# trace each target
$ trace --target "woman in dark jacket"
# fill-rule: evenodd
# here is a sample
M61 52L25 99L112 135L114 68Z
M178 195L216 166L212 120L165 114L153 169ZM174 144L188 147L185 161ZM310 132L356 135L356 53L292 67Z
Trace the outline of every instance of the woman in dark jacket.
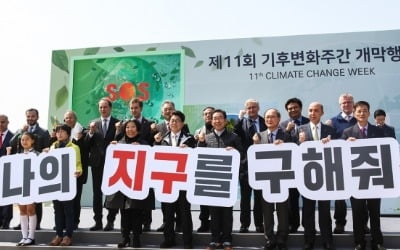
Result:
M142 232L142 227L143 213L145 209L149 210L154 209L155 199L153 190L151 189L147 198L143 200L132 199L119 192L112 195L108 195L106 198L105 205L106 208L120 209L121 213L121 227L122 241L117 244L118 248L122 248L131 246L135 248L140 247L140 235ZM118 143L141 145L145 145L148 143L141 139L139 133L141 124L135 120L130 120L124 123L122 130L123 132L123 137ZM131 230L133 233L132 246L130 243L130 236ZM118 142L114 141L110 143L116 144Z

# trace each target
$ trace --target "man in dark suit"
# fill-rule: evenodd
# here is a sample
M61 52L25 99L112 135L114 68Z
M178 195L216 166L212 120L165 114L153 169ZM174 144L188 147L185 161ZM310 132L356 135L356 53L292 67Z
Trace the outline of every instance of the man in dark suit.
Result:
M280 126L283 130L290 133L293 141L297 140L296 138L298 134L298 127L305 124L309 122L308 118L302 115L302 101L297 98L291 98L286 101L285 105L285 109L287 110L289 118L281 123ZM297 232L299 225L300 227L300 222L299 199L300 195L297 188L290 188L289 191L289 232L293 233Z
M287 249L286 243L289 231L288 212L288 200L277 203L272 203L268 202L263 199L262 201L264 224L264 234L266 239L266 243L263 250L271 250L276 249L283 250ZM253 136L254 144L264 144L268 143L279 144L286 142L291 142L291 138L290 133L286 132L279 126L281 115L279 111L275 109L268 109L264 115L265 123L268 129L260 133ZM277 232L274 236L274 211L276 210L278 221Z
M168 133L170 132L170 127L169 123L172 116L172 113L175 112L175 103L169 100L166 100L162 103L161 108L161 113L163 117L164 120L157 124L153 123L151 125L151 129L153 137L157 134L160 133L159 135L163 137ZM181 223L180 212L176 212L175 225L175 231L177 232L181 232L182 230ZM163 232L165 227L165 207L164 203L161 204L161 208L163 215L163 221L162 225L158 228L157 229L158 232ZM182 132L187 133L189 133L189 129L186 123L185 123L182 128Z
M245 103L245 110L240 110L239 119L234 128L234 132L241 138L244 152L247 152L248 148L253 144L253 137L255 133L261 132L267 129L264 118L259 115L259 102L254 99L248 99ZM240 168L239 179L241 196L240 201L240 218L241 226L239 232L244 233L248 233L251 220L251 198L253 190L249 184L247 158L245 158L242 163ZM257 232L264 232L262 209L262 194L261 190L254 190L254 199L253 212L255 228ZM247 117L243 116L247 113Z
M103 172L104 167L105 157L106 150L111 141L115 140L116 132L116 124L119 120L111 116L112 106L112 102L107 98L103 98L99 101L98 105L100 117L94 121L94 126L89 126L89 137L92 137L95 133L99 133L103 140L103 148L101 162L101 168L92 168L92 175L93 181L100 184L99 188L93 189L94 196L99 197L101 193L101 183ZM107 222L106 226L104 227L104 231L110 231L114 229L114 225L115 217L118 212L118 209L108 209ZM93 231L97 230L101 230L100 226L102 226L101 219L97 219L94 226L89 229ZM99 215L95 216L95 218L99 218ZM96 211L100 211L97 207Z
M355 244L356 245L355 250L366 250L365 232L364 227L369 214L372 241L371 242L371 249L376 250L384 250L383 243L383 238L381 230L380 217L380 207L381 199L358 199L351 197L350 199L352 207L353 225L353 232ZM358 123L344 130L342 138L348 141L354 141L358 139L375 138L380 138L384 137L383 130L369 123L368 120L370 113L370 107L368 102L364 101L359 101L354 106L354 115Z
M334 249L332 235L332 222L330 212L330 201L328 200L319 201L313 200L303 197L302 222L304 229L304 237L305 243L303 249L306 250L310 250L314 248L315 236L316 232L315 225L315 216L316 202L318 202L319 224L320 232L324 249ZM299 144L305 141L320 141L323 143L329 142L331 138L335 140L335 132L332 127L321 123L321 118L323 114L323 104L316 102L312 102L308 108L308 114L310 121L308 124L300 126L298 130L299 131L298 140Z
M24 132L29 132L33 133L36 137L38 142L34 144L35 151L42 152L44 148L48 148L51 143L49 131L45 129L40 127L38 123L39 115L39 110L31 108L25 111L26 119L26 124L24 124L22 128L17 131L13 137L10 142L12 149L12 153L19 153L23 150L20 146L20 138ZM37 218L37 230L39 230L42 217L42 203L36 203L36 208L35 206ZM19 231L20 225L13 228Z
M339 96L339 103L341 110L341 112L326 122L326 124L332 126L336 132L336 136L339 138L341 137L344 130L345 129L356 124L356 120L353 115L354 99L352 95L348 93L345 93ZM334 211L335 227L333 233L340 234L345 232L345 228L347 212L347 205L345 200L335 200L334 205L335 203L335 213ZM369 229L366 224L366 230L370 230Z
M14 134L8 130L8 126L9 122L7 116L3 114L0 114L0 157L5 155L8 153L7 152L6 148L10 146L10 141ZM8 205L4 206L0 206L0 228L3 229L9 229L9 225L11 220L13 216L13 206L11 205Z
M382 128L384 133L384 137L391 137L395 139L396 139L394 127L390 126L385 123L386 116L386 112L385 111L381 109L377 109L374 113L374 117L377 128L378 127Z

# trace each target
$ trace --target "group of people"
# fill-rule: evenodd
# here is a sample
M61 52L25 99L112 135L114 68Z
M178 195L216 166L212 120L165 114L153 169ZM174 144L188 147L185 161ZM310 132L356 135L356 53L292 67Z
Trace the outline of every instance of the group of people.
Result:
M173 101L164 101L161 106L163 121L157 124L142 116L143 102L135 97L129 103L132 119L121 121L112 116L112 101L103 97L98 103L100 117L90 123L87 130L80 124L74 111L67 111L64 116L64 123L59 125L50 133L38 125L39 112L35 109L26 110L27 124L14 134L8 130L8 119L6 115L0 115L0 155L32 152L37 154L63 147L73 147L76 153L76 162L77 194L72 201L53 201L56 235L49 244L53 246L61 245L66 246L71 245L73 231L79 226L80 202L83 185L87 180L89 166L92 177L94 224L90 231L104 230L109 231L114 229L114 223L117 213L121 212L121 230L122 240L118 244L118 249L130 246L137 248L141 246L140 236L143 231L150 231L155 201L154 193L152 189L145 200L132 199L119 192L106 196L104 204L101 184L107 145L116 143L180 147L206 147L232 149L237 150L241 156L241 162L239 174L240 192L240 233L248 233L251 222L251 210L256 231L264 234L266 241L264 249L287 249L288 234L297 232L301 222L304 229L304 250L314 249L316 232L315 221L315 210L318 203L320 233L324 249L335 249L332 234L344 233L347 209L345 200L335 201L335 226L333 230L330 212L330 201L321 201L311 200L301 196L296 188L289 189L289 197L285 202L273 203L265 201L260 190L254 190L249 184L246 152L251 145L266 143L278 144L288 142L300 144L306 141L317 140L323 143L340 138L349 141L366 138L395 137L394 128L385 124L385 110L376 110L374 114L376 125L369 123L370 108L368 102L362 101L355 102L351 94L346 93L339 96L340 114L323 123L324 106L318 102L309 103L307 117L302 115L302 101L297 98L290 98L284 105L290 119L281 122L281 111L269 107L261 117L259 101L252 99L247 99L232 130L227 128L228 120L225 110L208 107L204 108L202 115L205 124L191 135L185 121L185 116L183 112L176 110ZM170 248L176 245L175 232L179 231L183 232L183 248L188 249L193 248L191 205L187 200L185 191L180 191L178 199L174 202L161 204L163 223L157 230L164 233L164 241L160 244L160 248ZM353 217L353 229L355 249L365 249L366 245L365 234L371 232L372 249L384 250L382 233L380 227L380 199L363 199L351 198ZM233 249L232 229L233 221L233 207L201 206L199 218L201 222L198 232L211 232L211 239L207 249ZM22 240L16 244L22 246L35 244L35 229L39 229L42 213L40 203L20 205L20 225L16 227L22 231ZM12 214L12 206L1 206L0 211L0 227L8 230ZM103 206L108 209L107 224L103 227ZM303 203L301 221L299 203L301 198ZM274 223L274 210L278 221ZM253 194L253 208L250 207ZM273 231L277 223L277 231Z

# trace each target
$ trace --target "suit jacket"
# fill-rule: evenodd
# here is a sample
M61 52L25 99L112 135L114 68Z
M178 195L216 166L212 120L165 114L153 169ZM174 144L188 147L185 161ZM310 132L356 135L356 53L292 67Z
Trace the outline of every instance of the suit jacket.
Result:
M298 131L298 127L300 127L296 125L294 129L290 131L291 139L292 137L293 142L295 142L297 141ZM280 123L280 127L284 130L282 131L286 131L286 128L289 122L293 121L294 120L290 118ZM310 122L309 118L305 117L306 116L301 116L301 122L300 126L303 125L304 125Z
M13 138L14 134L8 130L7 134L4 135L5 137L3 141L3 143L1 147L0 148L0 156L3 156L7 154L6 148L10 146L11 146L10 141Z
M284 141L285 142L291 142L292 140L290 133L286 132L281 128L279 127L277 131L275 136L275 140L279 139ZM268 144L268 130L265 130L259 134L260 138L260 143L263 144Z
M102 128L102 122L101 118L96 119L95 121L96 127L96 131L102 136L103 140L103 150L105 154L106 150L106 149L110 143L110 142L114 140L116 136L116 131L115 124L120 121L119 120L111 116L106 135L104 135Z
M395 132L395 131L394 127L384 124L382 127L379 128L383 129L384 137L391 137L395 139L396 139Z
M238 121L234 128L234 133L235 133L240 137L243 147L244 152L246 152L249 147L253 144L253 138L254 134L251 133L250 128L252 124L252 123L248 118L244 118L239 120ZM267 129L264 118L260 116L258 116L259 129L260 131L258 132L261 132Z
M320 122L317 126L321 126L321 130L320 139L328 137L330 134L331 138L332 139L337 139L337 137L334 129L330 126L324 124ZM305 141L312 141L313 139L313 137L311 127L311 123L307 123L309 124L301 125L298 130L299 132L302 131L305 133ZM297 137L298 139L298 134Z
M42 152L43 149L49 147L52 143L53 142L50 137L48 130L44 129L39 126L37 123L35 129L32 133L37 137L36 143L34 145L34 149L39 152ZM20 139L22 135L25 131L21 131L23 130L19 128L11 140L10 143L11 148L12 146L12 153L19 153L23 151L20 145Z
M357 139L363 139L363 137L361 133L361 131L358 124L356 124L344 130L341 138L346 140L350 137L353 137ZM377 127L369 123L368 122L367 137L368 138L380 138L384 137L384 133L383 129Z

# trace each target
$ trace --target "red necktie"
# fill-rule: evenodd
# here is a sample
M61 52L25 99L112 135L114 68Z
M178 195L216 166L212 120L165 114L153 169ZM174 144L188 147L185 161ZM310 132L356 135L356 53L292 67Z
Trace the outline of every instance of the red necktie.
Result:
M367 138L366 129L367 128L363 127L361 129L361 133L363 138Z
M3 144L3 133L1 133L0 136L0 148L2 148Z

